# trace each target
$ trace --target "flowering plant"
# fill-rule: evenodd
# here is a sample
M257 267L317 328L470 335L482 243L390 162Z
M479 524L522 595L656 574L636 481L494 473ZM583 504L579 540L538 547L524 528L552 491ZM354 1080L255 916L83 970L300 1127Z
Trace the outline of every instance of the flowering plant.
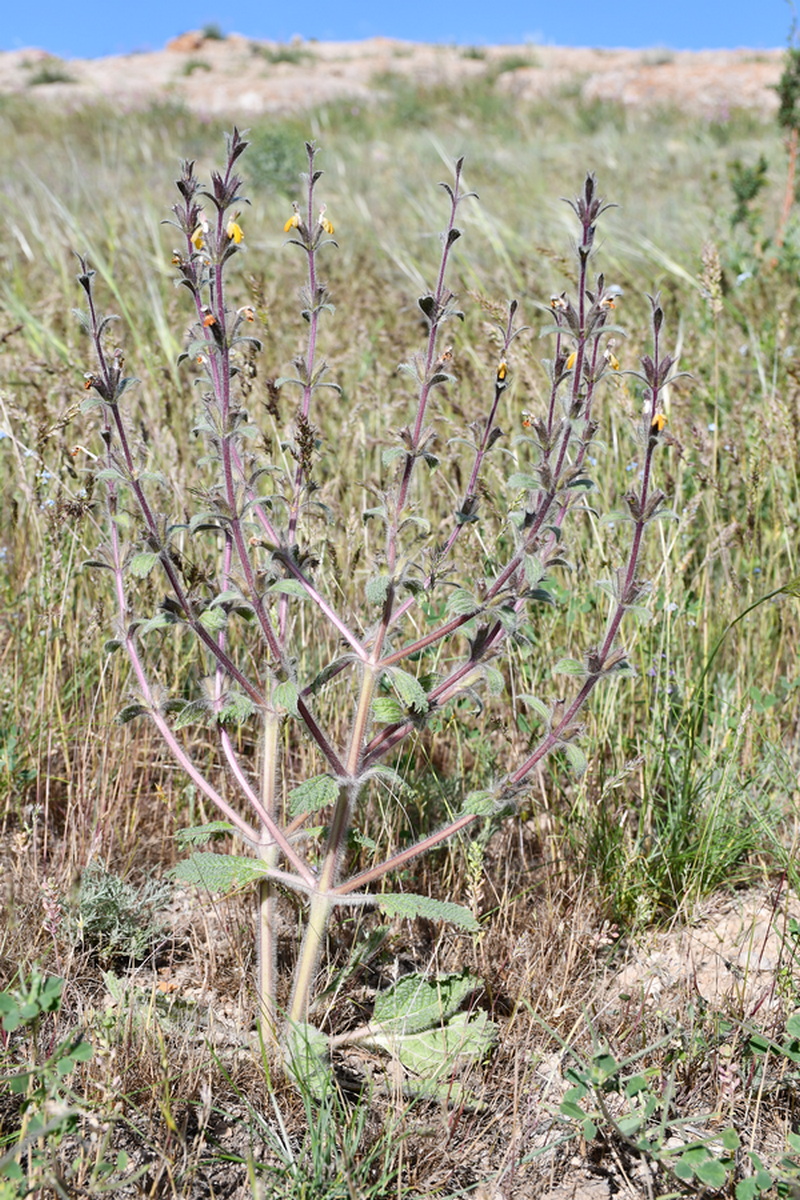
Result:
M421 512L421 472L438 465L435 398L457 383L442 329L461 316L448 282L461 207L473 195L464 190L462 159L444 188L448 209L435 285L417 301L426 331L423 348L405 366L416 395L410 419L383 454L384 484L378 503L361 514L380 529L380 544L364 580L355 617L341 602L336 572L324 562L313 536L320 447L313 420L324 389L338 390L319 351L320 323L332 304L319 269L320 255L335 244L333 224L318 201L317 149L307 145L306 195L284 227L305 259L306 346L278 387L296 389L298 406L276 456L248 407L245 363L261 346L248 330L255 315L250 306L232 307L225 284L228 265L245 244L238 160L248 144L233 130L224 169L203 189L191 161L184 164L172 217L183 241L173 260L195 314L184 360L199 373L203 407L194 429L206 444L209 481L190 517L162 515L124 401L130 386L121 349L109 350L109 321L95 306L92 270L83 261L79 280L89 307L83 318L97 356L85 385L101 410L109 520L107 543L97 561L113 575L119 623L109 649L125 648L132 667L135 696L120 720L146 715L154 723L179 767L218 812L220 820L185 832L188 843L231 833L248 854L193 853L176 871L177 878L216 890L258 885L259 1007L268 1035L284 1038L296 1061L299 1030L306 1045L322 1036L309 1024L318 960L336 906L377 906L386 914L447 919L468 930L477 929L476 913L442 898L374 890L383 879L481 819L512 807L535 767L553 750L562 749L576 769L582 769L580 712L596 686L629 667L619 632L626 611L643 608L648 586L638 576L644 528L664 513L664 493L652 486L653 464L665 424L659 398L674 365L662 349L662 308L652 299L652 349L636 374L644 405L635 430L642 452L640 479L623 500L632 531L627 558L601 586L610 598L605 632L580 658L561 658L553 672L574 679L574 693L551 704L530 695L516 698L545 724L541 739L485 789L469 794L449 823L365 867L349 870L346 849L370 781L396 795L404 784L390 766L395 752L458 700L485 691L502 695L506 683L498 664L515 640L523 639L528 611L553 599L547 581L567 563L565 529L568 516L591 488L590 449L598 429L596 398L601 381L617 372L614 290L589 273L597 223L607 209L590 174L572 205L578 223L576 292L551 298L547 331L555 339L544 411L525 414L506 482L505 556L481 577L458 578L453 547L480 532L485 469L505 435L499 418L512 376L512 349L521 331L514 301L497 329L498 353L481 412L471 413L467 483L442 541ZM277 1003L276 952L278 896L287 889L307 904L305 931L284 1022ZM181 680L159 674L158 643L177 628L195 649ZM315 745L321 770L281 797L298 737ZM142 580L157 571L167 593L155 612L140 616L132 607ZM185 731L200 724L212 732L217 754L211 767L196 758L184 740ZM324 847L317 861L308 849L306 830L319 813L328 814ZM349 713L344 738L323 715L325 693L335 695L335 711Z

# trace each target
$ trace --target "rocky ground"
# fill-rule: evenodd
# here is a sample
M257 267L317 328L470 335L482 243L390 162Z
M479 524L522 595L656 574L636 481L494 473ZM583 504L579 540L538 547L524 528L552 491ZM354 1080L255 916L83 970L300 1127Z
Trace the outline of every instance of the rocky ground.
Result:
M204 115L221 114L248 119L260 114L296 111L346 97L358 104L376 96L387 76L398 76L420 84L456 84L485 76L497 87L527 100L569 93L589 102L612 101L626 105L659 104L682 107L717 120L734 108L742 107L768 114L778 106L774 89L781 72L783 50L676 52L663 48L644 50L605 50L532 45L477 47L429 45L378 38L355 42L295 41L287 45L255 41L234 34L222 39L187 32L160 51L90 60L61 61L36 48L0 53L0 93L35 94L65 107L103 99L129 108L143 106L155 99L171 98Z

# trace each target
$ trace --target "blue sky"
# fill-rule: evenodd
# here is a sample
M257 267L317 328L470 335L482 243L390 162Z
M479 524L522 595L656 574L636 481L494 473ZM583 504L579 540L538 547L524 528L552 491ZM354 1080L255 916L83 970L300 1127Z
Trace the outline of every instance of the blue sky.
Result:
M239 0L223 4L214 0L78 0L14 0L0 23L0 49L39 47L63 57L92 57L161 47L178 33L214 22L226 32L237 32L250 37L287 41L295 35L326 40L350 40L378 35L427 42L451 42L462 44L539 42L551 44L641 48L659 46L681 49L740 47L764 48L785 46L792 13L788 0L610 0L465 0L401 0L379 3L374 0L307 0L298 4L290 0Z

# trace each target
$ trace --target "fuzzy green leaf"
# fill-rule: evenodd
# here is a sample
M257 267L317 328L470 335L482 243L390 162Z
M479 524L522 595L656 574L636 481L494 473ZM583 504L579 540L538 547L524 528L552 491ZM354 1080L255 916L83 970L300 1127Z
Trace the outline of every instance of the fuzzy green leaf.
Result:
M386 697L377 697L373 703L373 715L375 720L380 723L387 723L391 724L402 722L406 716L405 711L397 699L391 695Z
M569 657L564 657L555 664L552 669L552 674L557 675L586 676L586 668L584 663Z
M580 775L584 774L588 766L588 761L584 753L579 746L573 743L569 743L564 746L565 753L571 767L576 774Z
M382 894L379 901L379 907L388 916L398 916L407 918L424 917L431 920L444 920L470 932L476 932L479 928L478 922L468 908L454 903L408 893L409 894Z
M126 724L141 715L145 714L149 711L144 705L137 703L133 703L124 707L117 715L116 720L117 724Z
M446 607L446 611L449 616L464 616L476 613L480 610L480 606L472 594L461 588L457 588L447 597Z
M128 565L129 571L138 578L146 578L152 571L159 559L159 552L141 552L133 556Z
M234 826L227 822L219 820L202 825L188 828L177 831L174 839L181 845L201 844L210 840L217 835L227 834L236 832Z
M381 458L384 469L399 458L406 458L407 452L403 447L391 447L383 450Z
M216 633L224 629L227 623L227 617L223 609L217 608L208 608L201 613L198 618L199 623L210 633Z
M301 583L294 579L282 579L271 585L267 592L271 593L276 593L295 596L306 599L308 595L306 590Z
M398 668L393 668L391 672L392 682L401 700L407 708L419 713L428 713L428 697L418 680L413 676Z
M172 723L175 730L179 730L193 724L204 721L208 716L208 706L202 701L195 700L182 704Z
M535 476L527 473L518 472L512 474L508 477L507 484L510 489L514 491L525 490L527 491L534 490L538 487L538 481Z
M416 973L403 977L391 987L376 994L372 1022L386 1032L405 1033L417 1032L440 1024L455 1014L466 998L481 987L480 980L466 972L431 979Z
M288 1073L293 1077L302 1093L320 1101L324 1100L334 1086L332 1070L330 1065L327 1036L311 1025L306 1023L296 1023L289 1029L286 1041L286 1064Z
M233 855L225 855L208 852L199 852L178 863L168 874L179 883L206 888L210 892L229 893L243 888L264 877L266 869L264 864L255 859Z
M290 813L293 817L304 812L316 812L335 803L339 794L339 786L331 776L324 774L307 779L289 792Z
M495 797L493 792L488 790L479 790L471 792L467 795L460 811L459 815L491 815L494 809L495 803Z
M412 1034L393 1035L385 1039L384 1046L399 1059L405 1070L419 1077L419 1081L424 1081L424 1091L437 1093L443 1075L451 1076L457 1061L479 1061L489 1052L497 1036L496 1028L485 1012L479 1011L472 1015L465 1013L458 1014L446 1024L438 1028L431 1028Z
M365 589L365 595L368 603L375 605L383 605L387 597L392 581L391 576L387 575L378 575L368 580Z
M255 712L255 706L248 696L243 693L232 692L227 695L224 704L218 714L218 719L221 723L237 726L242 724Z
M294 716L299 717L298 703L299 693L297 686L290 680L285 680L274 687L272 695L273 703L280 708L284 708Z
M152 631L167 627L175 624L178 619L174 613L161 612L137 625L137 635L142 636Z

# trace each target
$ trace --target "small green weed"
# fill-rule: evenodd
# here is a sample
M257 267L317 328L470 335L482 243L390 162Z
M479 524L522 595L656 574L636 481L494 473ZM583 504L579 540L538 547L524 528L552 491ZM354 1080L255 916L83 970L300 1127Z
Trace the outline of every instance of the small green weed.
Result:
M75 944L90 950L104 965L121 960L137 962L153 951L163 936L163 928L157 918L157 911L164 906L172 892L171 885L150 881L136 888L99 863L93 863L84 872L74 901L68 908L68 926Z

